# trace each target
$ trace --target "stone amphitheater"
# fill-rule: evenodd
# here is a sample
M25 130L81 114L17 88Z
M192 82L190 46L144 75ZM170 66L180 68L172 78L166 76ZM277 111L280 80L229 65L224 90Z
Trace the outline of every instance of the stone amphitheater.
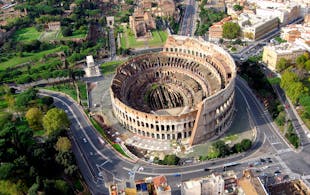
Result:
M218 46L202 40L183 36L169 36L161 52L145 54L131 58L119 67L114 77L110 88L113 113L120 123L128 130L138 135L154 139L171 140L179 140L188 139L190 145L198 144L223 133L229 128L233 118L236 69L234 61L228 53Z

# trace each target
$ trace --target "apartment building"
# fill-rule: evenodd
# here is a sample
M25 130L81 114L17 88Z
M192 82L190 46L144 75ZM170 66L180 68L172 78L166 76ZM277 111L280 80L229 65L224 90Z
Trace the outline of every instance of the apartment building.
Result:
M302 17L302 14L306 14L303 12L307 12L300 4L294 1L284 1L280 0L280 1L260 0L248 0L249 3L255 4L256 8L256 14L259 16L265 17L269 17L273 16L278 18L282 26L283 26L295 20L300 17Z
M212 41L217 41L222 38L223 38L222 33L223 35L223 24L227 22L232 20L231 16L227 17L223 19L219 22L213 24L209 29L209 40Z
M233 171L229 171L222 174L212 174L206 177L199 178L183 182L182 185L181 190L183 195L198 195L202 194L207 195L221 194L221 195L225 194L227 195L234 194L238 191L237 186L237 179L236 175Z
M278 28L278 20L276 17L272 16L264 17L253 14L243 13L239 15L238 19L238 23L241 29L242 35L244 39L253 40L251 41L257 40L261 38L268 33Z
M289 43L284 43L277 45L269 45L264 47L263 53L263 57L262 61L267 64L270 69L272 70L276 70L276 66L280 59L283 58L287 60L292 63L295 62L295 61L297 57L305 52L306 52L306 48L298 44L294 43L291 43L287 42Z
M285 27L281 28L281 38L289 42L294 42L299 38L306 40L310 40L310 25L305 23L306 24L295 24L289 25Z

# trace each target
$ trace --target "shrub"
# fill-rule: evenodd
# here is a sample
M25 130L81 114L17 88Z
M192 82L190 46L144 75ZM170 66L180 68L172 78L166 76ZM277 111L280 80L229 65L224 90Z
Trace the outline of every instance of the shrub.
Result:
M177 165L180 159L176 155L172 154L173 155L167 155L164 157L163 164L168 165Z

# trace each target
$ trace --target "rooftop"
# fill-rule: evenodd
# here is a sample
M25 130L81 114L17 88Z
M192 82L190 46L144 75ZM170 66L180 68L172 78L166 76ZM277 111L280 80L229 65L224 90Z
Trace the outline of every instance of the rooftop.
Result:
M245 170L243 176L243 177L238 180L238 183L243 190L245 194L258 195L267 195L267 193L263 185L258 177L254 177L253 173L249 170Z
M239 15L238 20L238 24L242 27L257 27L267 22L268 21L273 19L277 17L275 16L269 16L265 17L259 16L255 14L245 13L243 13Z
M86 62L89 63L94 63L94 60L92 55L88 55L90 56L86 56Z
M271 50L275 51L277 53L290 53L296 51L294 52L299 51L305 51L306 49L302 46L298 44L294 43L281 43L283 44L276 45L272 45L264 46L270 49Z

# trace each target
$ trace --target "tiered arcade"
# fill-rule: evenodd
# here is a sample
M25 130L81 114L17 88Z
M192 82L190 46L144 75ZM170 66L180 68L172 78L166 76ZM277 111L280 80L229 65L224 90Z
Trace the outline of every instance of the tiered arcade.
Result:
M149 138L171 140L190 138L190 143L195 144L200 143L228 129L231 123L234 107L234 85L236 73L234 61L229 54L219 47L213 44L196 39L183 36L170 36L161 52L145 54L132 58L119 67L111 85L111 95L113 111L116 117L125 128L135 133Z

